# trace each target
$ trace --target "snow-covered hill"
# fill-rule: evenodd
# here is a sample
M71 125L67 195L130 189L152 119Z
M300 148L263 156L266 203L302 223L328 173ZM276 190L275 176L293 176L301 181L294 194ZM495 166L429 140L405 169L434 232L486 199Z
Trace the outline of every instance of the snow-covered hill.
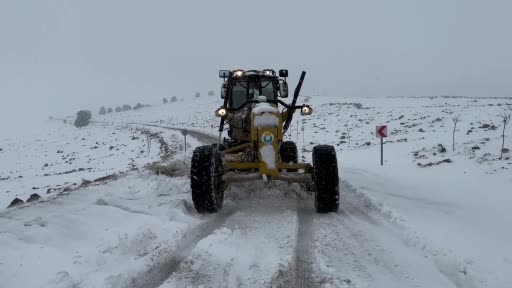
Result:
M315 287L512 287L512 247L510 195L512 161L510 151L499 161L502 124L498 114L512 107L512 98L422 97L354 98L330 97L301 97L300 102L308 101L314 108L314 115L303 117L297 114L288 137L297 142L302 159L310 162L312 147L317 144L331 144L337 148L341 185L341 208L337 214L321 215L314 213L312 198L298 186L285 183L256 183L235 185L226 190L226 202L222 212L215 215L198 215L191 204L188 171L192 149L206 139L188 137L186 153L181 132L164 127L188 128L210 134L215 132L219 121L212 113L222 102L212 97L191 99L132 111L95 116L92 126L79 129L55 121L47 124L48 129L35 136L4 139L0 141L0 206L5 207L16 197L25 200L34 192L43 197L40 201L0 210L0 287L291 287L298 283ZM375 136L375 125L388 124L390 133L384 148L384 166L380 166L380 141ZM156 175L144 167L155 162L171 165L175 172L174 177ZM452 150L453 117L460 115ZM512 148L510 129L504 147Z

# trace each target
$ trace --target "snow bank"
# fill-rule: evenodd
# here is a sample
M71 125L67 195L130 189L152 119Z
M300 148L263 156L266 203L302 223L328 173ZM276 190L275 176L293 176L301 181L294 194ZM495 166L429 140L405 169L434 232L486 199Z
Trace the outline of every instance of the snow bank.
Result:
M3 287L66 287L77 285L84 287L110 287L124 279L129 279L133 273L144 269L146 265L172 252L186 232L201 223L192 207L189 197L189 182L187 178L160 177L147 173L133 173L117 181L101 186L83 189L70 195L24 209L9 210L0 214L0 267L0 275Z

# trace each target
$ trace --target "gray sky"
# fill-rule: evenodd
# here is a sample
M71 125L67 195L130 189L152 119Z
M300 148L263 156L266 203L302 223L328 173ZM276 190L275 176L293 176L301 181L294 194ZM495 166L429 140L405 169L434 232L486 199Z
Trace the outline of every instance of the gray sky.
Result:
M226 68L289 68L293 87L301 69L307 70L308 74L303 89L304 93L338 96L435 95L512 96L512 33L511 1L449 0L415 1L408 0L316 1L281 0L277 1L174 1L90 0L84 1L0 0L0 127L4 132L7 126L21 129L34 119L46 119L48 115L69 115L84 107L96 111L100 105L112 106L127 103L155 103L168 96L191 97L198 91L205 95L209 89L218 93L220 82L217 71Z

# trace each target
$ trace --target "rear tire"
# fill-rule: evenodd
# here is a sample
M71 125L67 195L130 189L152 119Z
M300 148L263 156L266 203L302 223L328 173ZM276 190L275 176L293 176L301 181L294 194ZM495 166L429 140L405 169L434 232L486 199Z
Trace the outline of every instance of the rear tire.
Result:
M329 145L316 145L313 150L313 169L314 175L313 175L315 190L315 209L320 213L337 212L339 207L339 180L337 162L336 152L333 146Z
M286 141L281 144L281 145L279 153L280 153L281 161L284 163L298 163L298 152L296 144L292 141ZM297 172L297 169L288 169L289 172Z
M224 185L222 181L223 170L222 165L222 161L219 150L214 146L209 145L205 146L201 146L196 148L193 153L191 167L191 181L192 199L195 207L198 213L212 213L216 212L222 207L224 195Z

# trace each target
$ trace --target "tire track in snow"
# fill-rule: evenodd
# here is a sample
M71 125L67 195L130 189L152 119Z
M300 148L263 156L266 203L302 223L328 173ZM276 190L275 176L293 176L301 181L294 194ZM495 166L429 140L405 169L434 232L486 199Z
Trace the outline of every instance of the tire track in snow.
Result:
M457 266L449 266L447 270L439 267L438 260L416 244L411 245L407 239L409 231L396 223L377 203L346 181L340 182L342 190L340 213L317 216L314 220L317 260L322 265L315 267L323 271L319 274L324 274L322 282L326 282L335 287L450 287L479 287L470 280L453 277L458 273Z
M313 262L312 255L313 255L312 250L313 232L312 228L314 212L310 206L310 201L298 200L297 203L297 215L298 219L297 230L297 234L295 250L293 277L294 287L308 288L315 286L313 281L312 272L312 266Z
M160 128L177 131L186 132L191 136L204 143L205 144L212 144L217 142L218 138L208 133L189 129L176 127L160 125L152 124L130 123L129 124L144 126Z
M293 266L293 277L289 282L293 283L292 287L306 288L315 287L312 270L313 259L312 258L312 250L313 232L312 227L314 212L310 206L310 202L306 204L304 200L298 200L297 205L297 216L298 221L295 254ZM189 135L206 144L211 143L216 143L218 139L214 136L210 134L198 131L175 127L151 124L145 124L131 123L138 125L161 128L171 130L182 131L186 131ZM180 263L186 258L185 255L181 255L179 263L173 264L173 271L166 276L166 280L172 273L177 271ZM193 249L200 240L209 235L204 235L204 236L196 240L194 245L190 246L187 252L187 255L191 253ZM145 286L129 286L132 287L148 287L147 285ZM214 228L210 233L214 231ZM154 287L158 286L150 286Z
M213 218L191 231L183 238L180 245L174 250L163 252L167 255L158 260L154 264L149 265L148 269L129 279L127 284L122 287L128 288L156 288L161 286L173 273L177 272L181 264L190 254L198 243L203 239L207 237L220 227L224 225L228 218L232 216L236 211L235 209L227 210L223 208L222 212L214 215L207 215L206 217Z
M194 229L197 233L193 231L189 232L180 245L173 251L166 252L167 256L152 265L145 271L130 279L128 284L124 287L131 288L155 288L161 286L172 274L178 270L180 265L189 255L200 241L208 236L214 231L222 226L230 216L231 216L237 211L224 209L223 212L210 216L215 218ZM210 134L198 131L181 128L160 125L135 123L128 123L134 125L147 126L179 131L184 131L204 144L215 143L218 139Z

